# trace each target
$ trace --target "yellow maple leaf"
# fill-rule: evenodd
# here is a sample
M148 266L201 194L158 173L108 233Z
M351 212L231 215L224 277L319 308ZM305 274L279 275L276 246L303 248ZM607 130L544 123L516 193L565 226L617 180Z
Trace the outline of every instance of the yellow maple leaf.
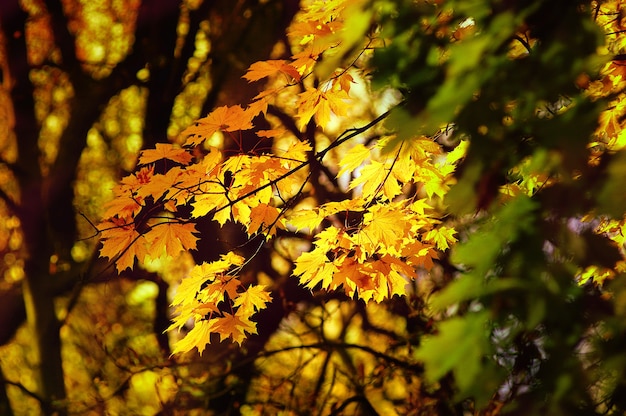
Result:
M143 206L143 198L140 196L134 196L127 195L120 195L104 204L105 211L103 214L103 218L111 218L116 216L119 218L134 218L141 210Z
M406 287L408 283L408 279L415 276L415 272L401 260L392 256L383 256L377 260L367 263L367 267L375 283L376 287L373 298L376 302L380 302L395 295L402 296L406 294Z
M264 285L251 285L242 293L237 296L234 301L234 306L239 308L243 314L251 315L255 312L266 307L266 304L271 301L271 296Z
M357 168L363 164L365 160L369 158L372 150L359 143L353 147L344 155L339 164L340 168L337 177L341 176L347 172L353 172Z
M183 189L185 188L176 189L178 185L182 185L185 179L186 170L185 170L178 166L168 170L165 174L157 174L153 175L149 182L141 186L137 191L137 195L144 198L151 196L156 201L164 195L173 197L177 205L186 203L191 194Z
M325 217L325 214L318 209L302 209L294 212L290 214L287 220L287 223L295 228L296 232L305 229L306 229L310 232L314 231L320 224Z
M410 242L402 247L402 257L406 259L406 264L416 267L421 267L429 271L434 266L433 259L437 259L438 257L435 247L430 244L425 244L417 240L411 240Z
M371 254L380 248L381 252L395 255L399 255L404 238L408 238L411 230L410 216L406 211L402 210L398 203L393 205L375 205L369 208L363 218L363 226L356 237L357 245L362 245Z
M195 249L198 238L193 234L198 232L193 223L165 222L161 222L153 225L151 229L145 234L145 238L149 245L151 253L157 257L165 253L166 256L174 257L183 251Z
M364 273L363 264L357 261L355 258L346 256L343 260L334 275L334 283L337 285L342 284L345 292L349 297L353 297L357 292L361 299L368 301L373 293L373 289L375 288L373 278L368 274Z
M349 187L352 189L362 186L361 194L363 199L367 201L373 199L381 193L388 201L401 194L401 187L396 178L389 174L389 169L386 164L377 161L373 161L361 169L358 177L351 181Z
M241 266L245 260L243 257L231 252L229 252L220 256L220 259L209 263L205 262L199 265L194 266L190 272L188 277L183 278L172 301L172 306L189 304L194 302L197 294L201 292L202 287L215 281L218 275L226 273L230 268ZM204 302L212 301L217 303L220 299L207 297L205 291L205 297L201 300ZM194 307L198 305L194 303Z
M318 125L324 129L330 121L332 115L342 116L347 113L347 104L349 97L346 92L342 90L336 91L331 89L326 91L319 89L309 88L300 94L297 102L298 110L296 116L298 119L298 128L303 129L308 123L313 116Z
M332 282L333 274L336 270L336 266L328 261L326 254L323 250L317 248L312 251L303 253L296 259L293 273L295 276L299 276L300 282L304 284L308 288L313 289L317 284L321 282L323 287L328 287Z
M180 340L175 343L172 354L184 353L190 351L194 348L196 348L201 356L210 339L210 335L214 330L217 323L217 319L206 320L202 319L195 322L194 327Z
M218 183L207 183L202 194L195 195L192 205L193 209L191 214L193 218L197 218L205 216L211 211L215 209L221 209L223 211L221 216L215 215L212 217L222 225L230 218L230 211L225 208L229 206L230 202L222 185Z
M453 235L457 233L453 228L443 226L436 228L431 230L424 236L424 240L428 242L434 242L438 249L445 250L449 248L449 244L454 244L457 240Z
M248 225L247 230L248 234L251 235L257 232L260 232L268 236L271 236L275 234L278 228L284 229L284 220L281 216L281 212L278 208L262 203L251 209L250 216L251 221Z

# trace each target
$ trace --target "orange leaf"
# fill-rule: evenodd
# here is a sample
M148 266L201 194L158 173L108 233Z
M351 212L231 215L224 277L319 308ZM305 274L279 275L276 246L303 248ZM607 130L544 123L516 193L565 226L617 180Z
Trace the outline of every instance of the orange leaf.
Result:
M111 218L115 216L119 218L133 218L142 208L142 198L138 196L133 198L133 197L121 195L104 204L105 211L102 218Z
M184 130L180 135L189 136L184 144L189 145L198 145L205 139L209 137L218 131L224 131L231 132L241 130L247 130L252 128L252 117L251 113L247 112L239 105L229 107L225 106L219 107L214 110L205 117L200 119L193 125Z
M101 225L105 227L101 232L102 247L100 250L100 255L116 261L115 262L118 273L128 268L133 269L134 260L136 258L141 261L146 257L147 251L145 245L146 242L144 236L138 233L132 225L123 226L114 222L106 222Z
M300 80L300 75L295 68L284 60L268 60L266 61L261 61L253 63L249 68L247 72L243 77L250 82L255 81L281 73L286 75L291 79Z
M251 220L248 226L248 234L251 235L258 231L259 231L267 235L271 235L275 234L277 228L284 228L284 219L280 218L281 211L278 208L262 203L252 208L250 215Z
M233 315L225 312L223 317L217 318L215 324L212 328L212 330L220 335L220 341L227 337L233 338L231 339L241 345L246 336L246 332L248 333L257 334L256 324L248 319L249 317L238 311Z
M157 143L155 149L151 149L143 150L140 154L139 161L139 165L144 165L163 159L168 159L187 166L192 160L192 155L185 150L168 143Z

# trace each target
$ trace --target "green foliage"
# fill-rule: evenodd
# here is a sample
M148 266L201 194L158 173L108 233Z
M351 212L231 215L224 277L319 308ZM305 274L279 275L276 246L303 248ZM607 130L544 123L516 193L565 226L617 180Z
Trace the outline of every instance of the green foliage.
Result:
M472 398L479 409L492 399L506 404L502 410L530 414L567 414L624 410L615 400L625 367L614 345L623 345L624 324L614 319L610 293L597 284L578 285L583 270L615 269L622 257L613 234L592 232L603 213L622 221L626 207L623 190L625 162L623 151L602 153L591 163L590 144L607 137L598 132L598 117L607 107L606 96L592 95L580 86L581 77L597 78L609 57L601 52L606 38L593 18L601 13L599 3L586 1L516 2L478 1L399 2L397 12L382 6L383 33L393 40L391 46L375 53L376 84L397 86L404 92L405 104L391 121L400 132L419 129L431 134L447 124L458 138L469 141L469 149L459 169L456 184L446 195L447 208L466 227L458 227L462 242L452 249L450 260L459 270L454 280L429 299L436 317L443 317L435 334L424 338L415 356L425 363L427 381L436 382L452 374L457 388L457 400ZM597 341L604 347L593 356L599 361L612 363L590 372L591 359L580 351ZM615 282L610 286L620 294L624 291ZM600 340L589 334L600 329Z

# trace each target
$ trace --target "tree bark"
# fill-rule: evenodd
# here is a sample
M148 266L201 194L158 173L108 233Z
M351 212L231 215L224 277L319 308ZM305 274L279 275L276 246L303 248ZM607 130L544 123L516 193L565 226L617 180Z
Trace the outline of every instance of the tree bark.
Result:
M49 293L49 285L51 278L49 271L49 260L52 252L49 248L48 231L46 225L42 187L43 183L39 162L38 138L39 128L34 111L33 87L29 79L29 67L24 29L28 16L19 6L18 1L14 1L2 11L10 10L9 14L1 14L2 26L7 36L8 63L11 93L15 116L15 132L18 143L18 158L14 173L19 184L21 193L16 214L20 220L23 236L23 245L26 256L24 267L25 278L23 284L23 291L27 317L36 340L35 344L39 377L38 392L43 401L41 410L50 413L54 400L64 400L66 396L62 367L61 354L60 325L55 312L54 299ZM61 408L59 414L65 414Z

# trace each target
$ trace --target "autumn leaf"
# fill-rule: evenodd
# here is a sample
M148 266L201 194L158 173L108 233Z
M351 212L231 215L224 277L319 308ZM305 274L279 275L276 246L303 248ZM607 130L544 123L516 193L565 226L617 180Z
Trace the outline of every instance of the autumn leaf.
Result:
M161 222L156 224L152 225L151 230L145 234L145 238L150 246L150 252L157 257L164 253L168 256L174 257L181 252L196 249L196 243L199 238L194 235L197 231L193 223L165 222Z
M341 90L337 91L332 90L323 91L319 89L310 88L300 94L297 104L298 108L297 119L298 117L298 127L301 129L306 126L312 117L314 117L319 126L324 129L329 123L332 115L339 116L344 116L347 112L349 97L345 91Z
M105 211L103 214L103 218L111 218L115 216L122 218L131 218L140 212L143 206L142 204L143 200L140 196L134 197L127 195L120 195L108 202L104 205Z
M179 163L182 165L188 165L192 159L192 155L185 150L174 146L175 145L164 143L157 143L154 149L148 149L141 151L139 159L139 165L145 165L159 160L166 159Z
M218 208L222 209L230 205L230 200L226 197L226 192L221 184L217 183L211 183L209 188L206 186L203 193L195 196L195 200L192 204L193 208L192 213L192 217L197 218L205 216L211 211ZM214 217L213 219L218 220L222 226L228 217L222 220ZM228 216L230 215L227 210Z
M295 266L293 273L295 276L299 276L301 283L305 284L306 287L313 289L317 284L321 282L323 287L327 287L332 282L333 274L336 270L336 267L331 263L329 263L325 252L319 249L316 249L311 252L306 252L302 254L296 259Z
M242 265L245 259L235 253L229 252L220 256L220 259L209 263L205 262L199 265L194 266L188 276L183 279L178 287L171 304L173 306L184 305L192 303L194 307L198 306L194 302L198 293L202 291L202 287L218 280L218 276L223 274L232 268L237 267ZM216 303L220 302L218 298L210 298L206 297L201 300L204 302L212 301ZM222 285L221 280L219 285Z
M321 37L331 35L333 32L333 28L330 24L326 24L320 21L308 20L306 21L296 22L289 26L288 36L295 39L298 39L301 45L308 43L316 37Z
M351 173L355 171L355 169L362 165L369 158L372 150L359 143L354 146L344 155L339 164L340 168L337 177L343 176L345 173L349 172Z
M323 45L315 43L312 43L300 52L293 55L292 58L294 59L291 64L300 74L304 75L310 72L322 53L332 45Z
M424 240L427 241L434 242L439 250L445 250L449 248L451 243L454 243L458 240L454 236L456 233L455 229L444 226L441 226L430 231L424 236Z
M364 214L363 223L364 225L359 232L358 239L363 246L374 247L369 250L381 248L381 252L385 254L399 255L404 239L410 236L411 224L407 219L411 218L397 205L374 205Z
M205 117L197 120L195 124L184 130L181 135L187 138L185 145L198 145L205 139L211 137L214 133L219 131L232 132L240 130L247 130L252 128L252 115L244 110L240 105L230 106L225 106L219 107L214 110Z
M165 174L157 174L153 175L149 182L140 187L137 191L137 196L143 198L152 197L155 201L159 199L164 195L175 200L176 205L178 205L186 203L190 197L189 193L184 191L183 189L177 189L177 185L183 185L185 180L184 177L187 171L178 166L168 170Z
M253 118L261 113L266 114L268 109L269 103L267 98L262 98L251 102L246 109L246 112ZM263 136L258 135L262 138Z
M344 290L348 296L353 297L357 293L360 298L366 301L370 300L373 295L373 292L375 288L374 281L370 275L364 272L364 268L363 263L358 262L355 258L345 258L342 263L341 267L334 273L333 280L336 285L340 283L344 286Z
M235 314L224 313L222 317L216 319L214 324L211 328L212 331L220 335L220 342L226 338L230 338L235 342L241 346L246 337L246 333L257 334L256 323L250 321L248 316L238 310Z
M251 315L257 311L264 309L271 300L270 293L266 291L264 285L251 285L234 300L234 306L239 308L242 314L247 314Z
M283 60L268 60L266 61L261 61L253 63L243 77L250 82L255 81L281 73L289 77L289 80L294 79L297 83L300 79L300 73L290 64Z
M389 201L401 193L401 186L395 178L390 176L390 171L386 164L377 161L373 161L361 169L358 177L351 181L350 188L354 189L362 185L361 195L366 201L372 199L381 194Z
M277 228L284 228L284 219L280 217L282 212L278 208L262 203L251 209L250 215L251 221L247 228L247 231L249 235L259 232L271 236L276 233Z
M303 209L295 212L290 215L287 220L287 223L292 226L295 227L296 231L307 229L312 232L318 227L325 217L326 215L318 209Z
M101 235L102 247L100 250L100 255L115 261L116 268L120 273L128 268L133 269L135 258L142 262L148 253L146 247L146 241L144 236L140 234L135 230L133 225L122 225L118 222L105 222L100 225L101 229Z
M217 322L217 319L206 320L202 319L195 322L194 327L180 340L176 342L172 354L184 353L190 351L194 348L197 348L199 354L202 355L210 339L210 334L213 332Z

